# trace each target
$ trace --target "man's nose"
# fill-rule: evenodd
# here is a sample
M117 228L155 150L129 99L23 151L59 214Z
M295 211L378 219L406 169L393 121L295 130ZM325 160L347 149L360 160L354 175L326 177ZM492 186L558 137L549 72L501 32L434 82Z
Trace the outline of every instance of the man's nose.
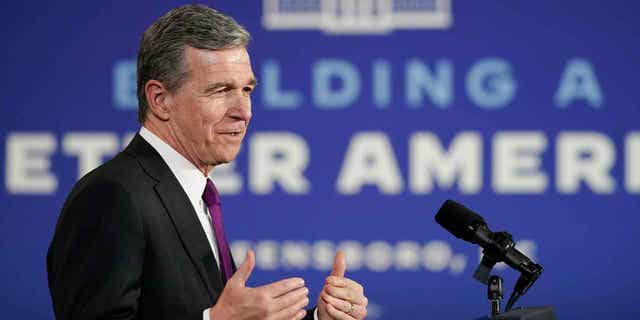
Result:
M233 104L233 106L230 111L230 116L235 119L240 120L247 122L251 119L252 115L251 106L251 99L247 96L243 94L237 97Z

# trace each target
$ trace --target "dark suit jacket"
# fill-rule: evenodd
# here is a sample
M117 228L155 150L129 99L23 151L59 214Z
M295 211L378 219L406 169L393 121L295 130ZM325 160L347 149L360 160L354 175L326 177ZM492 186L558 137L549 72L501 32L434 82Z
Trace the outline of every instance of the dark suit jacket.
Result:
M142 137L136 135L128 147L114 158L85 176L74 186L63 207L47 257L48 280L56 319L202 319L202 311L214 305L223 288L221 274L201 225L187 196L162 158ZM312 312L308 312L307 318L313 319Z

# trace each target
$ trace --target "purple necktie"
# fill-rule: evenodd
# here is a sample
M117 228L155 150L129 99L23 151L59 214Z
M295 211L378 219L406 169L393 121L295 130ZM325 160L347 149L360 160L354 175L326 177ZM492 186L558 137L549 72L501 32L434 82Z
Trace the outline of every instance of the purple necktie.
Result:
M224 230L219 195L215 186L211 180L207 179L205 190L202 197L207 206L208 207L211 221L215 235L222 274L223 282L225 285L227 281L234 274L229 247Z

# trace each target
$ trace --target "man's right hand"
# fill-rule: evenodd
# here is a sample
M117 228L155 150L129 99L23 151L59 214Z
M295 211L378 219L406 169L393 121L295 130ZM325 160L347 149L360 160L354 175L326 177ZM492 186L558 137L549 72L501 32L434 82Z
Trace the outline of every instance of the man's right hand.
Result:
M305 308L309 302L307 289L302 278L288 278L264 286L253 288L247 287L246 283L255 265L255 256L253 251L249 249L245 259L236 272L228 281L217 302L210 310L210 319L215 320L225 320L229 319L238 320L260 319L275 320L285 319L289 320L293 319L298 320L303 318L306 314Z

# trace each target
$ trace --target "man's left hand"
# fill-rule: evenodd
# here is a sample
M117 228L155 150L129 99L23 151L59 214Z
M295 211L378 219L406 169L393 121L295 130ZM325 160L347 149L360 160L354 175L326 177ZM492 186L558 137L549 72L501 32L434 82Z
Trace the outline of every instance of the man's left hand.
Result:
M318 310L318 320L329 320L333 319L340 320L359 320L364 319L367 314L367 308L368 300L364 295L364 287L355 281L344 277L346 270L346 258L344 252L338 251L335 256L331 274L326 280L317 302Z

